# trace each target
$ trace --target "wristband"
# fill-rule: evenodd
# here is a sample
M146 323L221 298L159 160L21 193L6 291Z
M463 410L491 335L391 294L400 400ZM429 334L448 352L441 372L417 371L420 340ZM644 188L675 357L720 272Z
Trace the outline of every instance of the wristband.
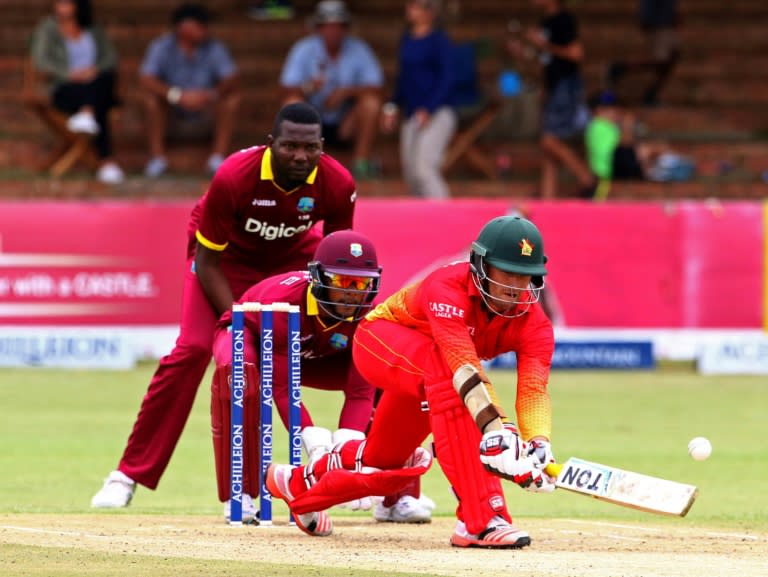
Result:
M182 95L182 89L176 86L173 86L168 89L166 96L167 101L172 105L176 105L180 102Z

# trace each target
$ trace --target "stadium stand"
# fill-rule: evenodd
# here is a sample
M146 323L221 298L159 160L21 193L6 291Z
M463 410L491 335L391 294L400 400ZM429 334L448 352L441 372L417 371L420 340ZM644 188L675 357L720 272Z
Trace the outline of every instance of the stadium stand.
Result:
M764 26L768 13L766 0L691 0L682 2L682 58L663 95L663 105L636 110L649 139L665 140L697 161L697 180L683 183L623 183L612 188L609 198L768 198L768 39ZM206 183L201 170L208 150L199 145L173 148L173 165L186 172L148 184L138 177L147 158L139 102L131 90L146 44L165 29L169 12L176 3L163 0L101 0L95 3L99 21L105 24L119 51L123 107L115 135L117 159L133 178L113 189L92 181L84 171L55 181L36 171L55 143L48 128L25 107L22 89L30 35L35 22L49 10L50 0L4 0L0 43L0 197L132 197L197 196ZM217 17L214 26L217 34L226 39L243 73L244 98L241 124L234 142L237 148L263 142L278 104L278 77L283 58L290 44L305 32L306 17L312 12L313 0L295 0L296 18L286 21L259 21L246 18L247 3L240 0L207 0ZM588 56L583 72L590 91L601 87L606 63L622 54L640 51L642 37L636 25L634 0L576 0L569 5L579 15ZM495 56L477 61L481 83L493 86L501 68L500 54L510 18L532 25L536 17L528 0L447 0L447 28L455 40L465 42L481 40L495 46ZM490 139L480 136L473 144L492 159L501 152L511 163L501 180L480 176L467 162L457 161L450 174L452 179L466 181L456 188L456 196L535 196L539 155L534 139ZM402 2L390 0L349 0L357 31L367 39L380 57L391 86L402 17ZM361 183L361 194L369 196L404 195L404 188L398 180L397 144L394 136L377 139L383 178ZM562 191L576 188L565 183ZM333 151L344 161L345 153Z

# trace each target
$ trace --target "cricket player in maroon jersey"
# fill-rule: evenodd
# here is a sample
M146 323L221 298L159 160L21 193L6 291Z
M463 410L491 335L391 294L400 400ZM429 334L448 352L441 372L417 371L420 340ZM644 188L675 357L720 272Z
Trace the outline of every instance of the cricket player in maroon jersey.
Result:
M542 236L529 220L504 215L486 223L470 250L470 261L438 267L422 281L395 293L369 313L354 333L353 362L370 383L384 390L366 441L350 441L302 467L274 464L268 469L267 486L272 494L285 500L295 515L321 511L337 502L369 494L389 494L430 468L431 456L419 445L432 432L437 458L458 499L456 528L449 541L455 547L517 548L530 544L530 536L512 524L499 476L534 491L553 491L553 482L542 470L553 458L550 446L551 408L547 385L554 345L553 330L538 301L546 270ZM516 411L519 428L507 417L479 360L515 350L518 362Z
M286 303L299 306L301 311L301 385L305 387L343 392L345 400L341 410L336 432L315 425L305 405L301 405L302 440L308 455L328 452L332 445L354 439L363 440L372 415L375 389L362 377L352 362L352 337L358 323L371 308L379 289L381 270L373 243L364 234L348 230L331 233L320 242L313 259L305 269L273 276L251 287L240 297L239 302ZM219 499L228 505L230 457L229 447L231 350L231 311L222 314L215 333L213 351L216 368L212 382L211 403L212 427ZM245 361L246 365L245 422L252 424L259 421L260 312L245 312ZM289 354L286 315L276 314L273 323L273 398L281 419L287 429L290 398L288 387ZM244 493L257 498L260 465L258 427L246 425ZM313 523L318 531L330 530L330 521L324 513L320 520L306 520L305 525ZM250 499L243 504L245 510L254 502Z
M162 359L151 381L119 465L106 479L102 488L92 499L91 506L107 508L124 507L130 503L137 483L154 490L169 461L187 420L198 388L211 359L214 330L218 319L247 288L272 275L305 268L322 236L352 227L356 196L355 183L349 172L337 161L322 152L321 121L315 109L303 102L284 106L277 114L266 146L257 146L234 153L218 169L207 191L194 208L189 226L191 236L184 282L180 330L174 349ZM322 222L322 234L315 225Z

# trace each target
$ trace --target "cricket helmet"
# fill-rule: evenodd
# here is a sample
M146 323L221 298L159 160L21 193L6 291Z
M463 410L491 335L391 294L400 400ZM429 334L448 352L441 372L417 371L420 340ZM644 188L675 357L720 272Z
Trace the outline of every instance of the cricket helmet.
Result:
M324 312L330 316L339 320L352 321L361 319L372 306L372 302L379 290L381 272L375 247L370 239L357 231L343 230L331 233L321 240L308 267L311 278L311 292ZM341 317L333 310L333 306L340 303L336 300L330 300L328 292L332 289L341 295L342 301L346 296L363 294L364 297L353 317Z
M503 286L523 293L511 303L524 305L539 301L540 292L544 285L543 276L547 274L545 266L547 259L545 255L542 236L537 227L530 221L520 216L508 216L495 217L483 227L477 238L472 244L470 254L470 267L474 281L487 305L489 299L497 301L502 300L492 297L488 292L488 283L499 284L488 277L488 266L510 273L531 276L531 287L515 287Z

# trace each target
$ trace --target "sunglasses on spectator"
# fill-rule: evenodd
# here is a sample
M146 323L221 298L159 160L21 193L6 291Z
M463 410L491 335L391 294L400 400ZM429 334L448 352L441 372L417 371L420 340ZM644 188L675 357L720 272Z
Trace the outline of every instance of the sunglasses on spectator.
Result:
M329 281L329 285L334 288L351 289L361 291L367 290L372 286L373 277L363 277L337 274L333 273L324 273Z

